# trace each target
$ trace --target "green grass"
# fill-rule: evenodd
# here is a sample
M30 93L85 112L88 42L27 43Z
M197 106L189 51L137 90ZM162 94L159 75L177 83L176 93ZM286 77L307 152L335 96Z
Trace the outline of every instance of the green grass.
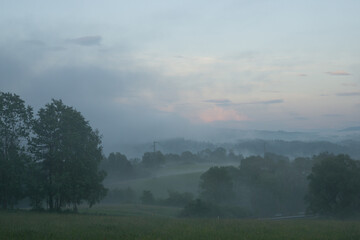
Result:
M173 207L157 206L152 205L132 204L118 204L116 205L98 205L91 208L84 207L79 209L79 213L94 214L101 214L121 216L146 216L169 217L177 217L182 208Z
M208 240L217 239L238 239L287 240L319 240L323 239L332 240L345 240L360 239L360 222L348 221L306 220L267 221L259 220L180 219L159 217L121 216L107 216L76 214L37 213L31 212L17 211L19 212L0 212L0 239L34 239L38 240L45 239L84 239L88 240L97 239L173 239L171 240L184 239Z

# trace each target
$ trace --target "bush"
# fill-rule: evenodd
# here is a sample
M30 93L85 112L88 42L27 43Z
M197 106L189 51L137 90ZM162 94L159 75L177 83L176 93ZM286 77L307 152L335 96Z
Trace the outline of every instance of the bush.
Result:
M186 205L179 215L182 217L190 217L199 218L214 217L218 217L222 216L222 214L218 206L215 205L210 203L205 202L199 199L195 199L197 200L192 201Z
M143 204L154 204L155 202L155 200L151 191L147 190L144 190L142 195L140 199Z

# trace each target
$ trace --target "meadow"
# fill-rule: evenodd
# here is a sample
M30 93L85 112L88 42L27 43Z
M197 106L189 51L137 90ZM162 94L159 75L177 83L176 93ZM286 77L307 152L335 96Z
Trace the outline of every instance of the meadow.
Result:
M164 198L168 197L168 190L175 190L178 192L188 192L194 194L195 196L198 195L198 188L200 180L200 176L211 167L216 165L227 166L238 166L239 163L235 162L218 164L212 163L192 163L172 164L168 164L158 169L154 170L153 174L156 176L145 178L134 179L128 180L105 180L105 186L110 189L125 189L129 187L140 195L145 190L149 190L153 193L156 198Z
M109 215L118 216L150 216L163 217L174 218L178 216L182 208L175 207L159 206L154 205L132 204L115 204L113 205L109 204L104 205L98 205L91 207L93 208L83 207L79 208L79 212L85 214Z
M285 240L311 239L344 240L360 239L360 222L354 221L316 220L283 220L279 221L269 220L258 220L254 219L250 220L228 219L186 219L170 217L138 215L139 216L121 215L121 211L118 211L116 216L101 214L75 214L43 213L24 211L0 211L0 239L82 239L86 240L97 239L174 239L194 239L198 240L225 239L264 240L268 239Z

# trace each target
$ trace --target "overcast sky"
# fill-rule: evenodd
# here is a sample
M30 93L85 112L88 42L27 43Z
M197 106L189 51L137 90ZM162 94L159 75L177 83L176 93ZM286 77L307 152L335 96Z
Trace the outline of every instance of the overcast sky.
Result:
M285 130L337 129L360 125L360 0L290 0L225 0L221 1L203 0L136 0L128 1L110 0L98 1L0 0L0 91L17 93L36 110L55 98L79 110L104 136L104 144L112 142L126 142L173 137L187 137L213 127L248 129Z

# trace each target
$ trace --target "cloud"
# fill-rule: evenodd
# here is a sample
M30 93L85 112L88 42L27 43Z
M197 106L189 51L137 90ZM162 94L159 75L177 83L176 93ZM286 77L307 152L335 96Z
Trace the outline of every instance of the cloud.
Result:
M230 105L233 103L230 100L226 99L211 99L203 101L207 103L212 103L218 106Z
M266 105L283 103L285 101L282 99L275 99L263 101L256 101L240 103L235 103L227 99L211 99L203 101L207 103L212 103L216 105L217 106L224 106L222 107L229 106L238 106L246 104L259 104ZM275 90L274 92L276 92Z
M249 120L247 116L239 114L238 112L232 109L229 110L216 106L215 107L201 111L198 116L200 120L206 123L214 122L219 121L242 121Z
M282 91L272 90L264 90L261 92L270 93L279 93Z
M329 72L325 72L328 74L334 76L347 76L352 75L350 73L343 71L335 71L331 72L332 71Z
M43 41L34 39L32 40L27 40L22 42L26 45L30 45L32 46L43 47L47 45L43 42Z
M346 97L349 96L360 96L360 92L345 92L341 93L338 93L335 95L340 96Z
M4 91L6 89L19 88L25 84L21 83L21 79L26 78L27 75L28 77L29 71L29 67L25 60L23 59L16 59L13 55L1 53L2 48L0 51L0 91Z
M308 120L308 118L300 116L296 117L294 117L294 120L300 120L301 121Z
M341 85L348 87L356 87L359 85L355 83L344 83Z
M322 116L327 117L341 117L344 115L338 114L325 114Z
M272 99L274 100L260 101L256 101L244 103L242 104L261 104L265 105L276 104L282 103L285 101L282 99Z
M78 38L70 39L67 40L68 43L77 44L75 45L89 46L93 46L100 45L102 38L101 36L97 35L93 36L86 36Z

